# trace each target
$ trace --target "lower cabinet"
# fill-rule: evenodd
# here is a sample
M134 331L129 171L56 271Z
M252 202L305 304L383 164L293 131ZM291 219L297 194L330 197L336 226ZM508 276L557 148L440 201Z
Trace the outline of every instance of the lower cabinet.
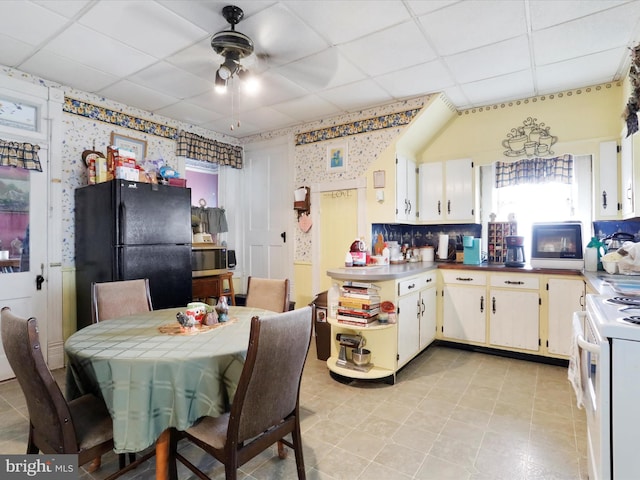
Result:
M569 357L571 351L572 333L572 312L584 310L585 302L585 281L579 278L548 277L547 282L548 301L547 306L547 351L551 354Z
M486 343L486 274L482 272L457 270L442 270L443 284L442 333L443 339L460 340L465 342Z
M540 340L540 312L539 278L535 275L508 275L491 275L489 297L489 305L490 345L514 348L538 352Z
M402 366L430 344L435 339L436 321L436 272L432 272L415 278L398 281L397 286L398 296L397 300L398 330L398 367Z

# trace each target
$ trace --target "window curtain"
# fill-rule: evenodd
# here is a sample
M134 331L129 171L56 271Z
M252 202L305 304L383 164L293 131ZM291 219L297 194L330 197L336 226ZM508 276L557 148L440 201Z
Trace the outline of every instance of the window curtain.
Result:
M181 131L179 135L176 153L177 156L181 156L196 160L228 166L235 168L241 169L243 164L242 147L227 144L203 137L193 133Z
M513 162L496 162L495 175L495 188L517 185L528 184L540 184L553 182L557 182L571 185L573 177L573 156L569 154L564 155L552 158L537 158L525 159Z
M42 168L39 160L38 153L40 146L28 143L13 142L0 139L0 166L10 166L42 172Z

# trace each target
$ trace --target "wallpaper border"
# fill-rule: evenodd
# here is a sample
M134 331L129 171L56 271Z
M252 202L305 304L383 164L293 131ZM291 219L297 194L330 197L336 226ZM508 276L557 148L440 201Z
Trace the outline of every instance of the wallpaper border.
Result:
M422 109L422 107L408 110L351 122L302 133L295 135L295 145L299 146L338 138L353 135L406 125L410 123L413 119Z
M178 136L178 128L172 127L147 120L106 107L93 104L80 100L65 96L65 100L63 106L63 112L76 115L144 133L173 140L177 140Z

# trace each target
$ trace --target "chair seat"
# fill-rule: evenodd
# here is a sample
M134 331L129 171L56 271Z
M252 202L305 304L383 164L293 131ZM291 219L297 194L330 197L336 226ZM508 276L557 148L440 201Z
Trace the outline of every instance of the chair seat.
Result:
M112 437L112 420L106 407L103 401L90 394L88 394L68 402L69 407L74 424L76 425L78 446L80 451L88 450L100 444L110 440Z
M186 431L190 436L207 444L216 449L223 449L226 441L229 418L229 414L228 412L218 417L204 417Z

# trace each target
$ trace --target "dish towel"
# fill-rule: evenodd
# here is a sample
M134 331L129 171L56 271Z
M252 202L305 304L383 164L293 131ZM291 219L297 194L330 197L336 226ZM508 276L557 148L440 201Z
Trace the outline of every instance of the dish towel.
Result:
M578 343L578 338L582 337L583 329L578 315L574 314L573 320L572 337L568 370L568 378L574 390L576 396L578 408L583 408L583 403L582 373L581 362L581 349Z

